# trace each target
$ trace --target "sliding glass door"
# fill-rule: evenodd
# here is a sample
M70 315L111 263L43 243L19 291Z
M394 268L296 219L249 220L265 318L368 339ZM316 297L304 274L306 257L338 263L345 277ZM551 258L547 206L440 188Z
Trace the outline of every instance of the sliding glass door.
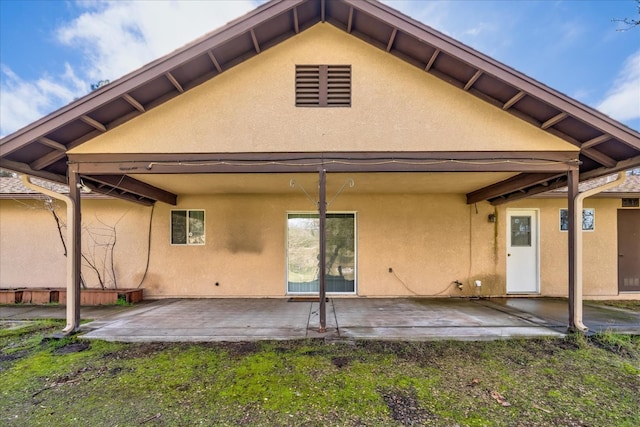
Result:
M319 290L319 215L315 213L290 213L287 219L287 292L295 294L317 294ZM326 224L326 291L330 293L356 293L356 226L354 213L328 213Z

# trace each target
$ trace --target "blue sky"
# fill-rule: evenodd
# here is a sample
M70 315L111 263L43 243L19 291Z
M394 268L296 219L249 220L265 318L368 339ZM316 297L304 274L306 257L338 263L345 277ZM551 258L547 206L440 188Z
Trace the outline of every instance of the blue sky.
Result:
M105 79L112 81L251 10L262 2L249 0L186 1L16 0L0 0L0 136L6 135L88 93L92 84ZM618 18L638 19L638 3L633 0L545 1L465 1L387 0L389 5L528 75L545 84L607 114L636 130L640 130L640 27L626 31L618 31L624 26L611 20Z

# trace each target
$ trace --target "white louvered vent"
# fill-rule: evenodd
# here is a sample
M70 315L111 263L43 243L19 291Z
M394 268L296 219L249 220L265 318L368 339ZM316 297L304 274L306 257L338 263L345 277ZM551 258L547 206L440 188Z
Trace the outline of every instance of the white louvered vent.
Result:
M301 107L351 107L351 65L296 65L296 106Z

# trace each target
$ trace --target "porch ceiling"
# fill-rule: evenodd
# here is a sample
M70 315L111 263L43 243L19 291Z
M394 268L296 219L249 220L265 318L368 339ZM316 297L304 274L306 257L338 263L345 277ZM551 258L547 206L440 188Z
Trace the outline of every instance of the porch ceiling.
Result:
M262 5L252 12L201 38L99 89L18 131L0 140L0 167L62 183L67 181L68 164L67 151L134 118L224 72L242 62L320 22L325 22L367 42L519 118L580 148L580 179L589 179L640 165L640 134L597 111L570 98L402 14L382 3L352 0L273 0ZM468 196L500 203L566 185L566 176L522 173L519 178L512 177ZM128 187L117 186L122 182L120 178L110 183L108 179L92 180L97 190L121 197L152 203L167 195L159 189L146 188L135 180L128 181Z
M479 173L471 172L449 173L327 173L327 192L334 195L348 179L354 179L354 188L347 191L354 194L391 193L409 194L424 193L444 193L465 194L495 182L507 179L516 174L507 172L495 173ZM272 174L193 174L175 175L153 174L131 176L141 181L167 190L180 196L200 194L284 194L301 191L297 188L292 188L290 184L292 180L311 194L318 193L318 173L274 173Z

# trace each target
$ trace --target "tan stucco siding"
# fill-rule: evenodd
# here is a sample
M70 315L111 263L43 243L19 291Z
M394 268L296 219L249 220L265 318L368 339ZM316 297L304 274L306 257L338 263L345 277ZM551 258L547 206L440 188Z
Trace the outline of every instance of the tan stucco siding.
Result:
M43 200L0 200L0 288L29 287L66 287L66 263L65 250L52 213L46 206ZM100 287L96 272L88 264L93 264L99 271L106 287L114 287L110 246L115 242L113 253L116 284L119 288L136 287L145 271L150 209L122 201L86 200L82 203L82 236L83 256L82 277L88 287ZM54 200L55 211L60 220L63 238L66 244L66 209L63 203Z
M231 152L376 151L481 151L498 150L535 151L552 150L575 151L576 147L537 128L397 58L327 24L320 24L274 47L166 103L72 150L77 153ZM348 108L296 108L294 96L295 64L352 64L352 106Z
M487 203L467 206L463 194L358 194L356 189L348 189L332 202L329 211L355 212L357 217L357 295L370 297L423 295L488 296L504 295L506 291L506 212L508 208L534 208L540 211L540 248L541 296L567 296L567 233L559 231L559 209L567 204L561 199L530 199L495 208ZM257 194L187 195L180 197L176 208L158 202L153 215L149 271L143 285L146 298L188 297L282 297L286 295L286 212L314 212L315 206L301 193L289 194ZM0 201L1 246L0 287L34 286L63 287L65 278L65 259L53 218L41 201L5 201ZM89 256L94 249L98 258L104 256L92 241L89 230L94 236L108 234L109 227L116 226L115 266L119 287L135 287L140 283L146 264L150 209L119 201L87 200L83 202L83 252ZM584 235L584 298L623 298L640 299L640 293L617 295L617 260L616 211L620 201L612 199L587 199L585 206L596 209L596 229ZM202 246L178 246L170 244L170 209L204 209L206 213L206 244ZM92 288L98 286L95 274L85 266L82 274ZM464 283L462 292L450 285L455 279ZM497 223L488 222L488 215L497 212ZM64 222L64 208L58 205L57 211ZM474 279L483 281L481 289L473 286Z
M5 288L28 287L47 287L64 285L66 275L65 266L64 249L59 237L56 224L53 216L46 206L43 200L0 200L0 287Z
M583 293L585 298L618 297L617 256L617 210L620 206L620 199L589 198L584 201L584 208L595 208L595 231L583 231ZM540 253L541 293L546 296L568 296L568 233L560 230L559 220L560 210L568 207L565 199L530 199L509 204L507 207L522 208L540 208ZM623 298L640 299L640 294L625 294ZM506 246L502 246L501 253L506 252ZM506 236L506 224L503 231ZM506 237L500 240L506 241Z

